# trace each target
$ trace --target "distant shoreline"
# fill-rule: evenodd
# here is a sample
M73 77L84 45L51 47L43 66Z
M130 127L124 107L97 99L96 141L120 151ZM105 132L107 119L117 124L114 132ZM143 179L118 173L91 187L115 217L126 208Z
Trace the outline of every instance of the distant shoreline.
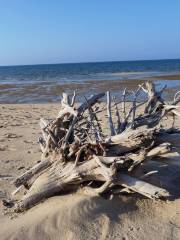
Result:
M5 67L0 68L0 103L41 103L56 102L60 101L60 96L64 91L70 94L74 91L76 91L78 96L82 96L86 95L87 97L98 92L104 92L110 89L117 98L127 86L130 91L135 90L138 85L148 80L153 80L160 90L164 85L168 85L165 93L169 94L165 98L171 98L176 90L180 90L180 60L150 60L148 61L135 61L113 62L108 62L73 64L66 64L23 66Z
M147 59L131 60L113 60L107 61L109 60L101 61L89 61L85 62L87 61L81 62L82 61L78 62L79 61L75 62L70 62L54 63L43 63L27 64L21 64L5 65L0 65L0 68L7 67L12 67L35 66L57 65L78 64L92 64L96 63L94 64L109 63L116 63L120 62L124 63L129 62L142 62L147 61L145 62L158 61L173 61L180 60L180 58L174 58L170 59L166 58L168 59Z

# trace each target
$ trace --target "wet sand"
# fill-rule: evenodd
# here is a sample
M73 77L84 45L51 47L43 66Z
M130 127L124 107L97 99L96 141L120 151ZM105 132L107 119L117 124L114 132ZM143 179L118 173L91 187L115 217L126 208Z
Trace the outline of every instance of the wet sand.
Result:
M73 82L71 83L55 82L57 83L51 82L38 83L31 84L27 83L19 84L0 84L0 103L41 103L60 102L60 94L65 91L71 94L75 90L78 95L85 96L83 95L89 96L96 93L111 90L116 97L127 87L129 90L133 90L137 88L138 84L144 83L148 80L153 80L158 87L161 88L165 85L167 85L167 89L165 90L166 98L171 99L176 91L180 91L180 75L163 75L159 76L139 79L129 79L126 77L120 80L94 80L81 82L77 83ZM78 101L82 100L79 96Z
M153 80L161 79L172 80L179 80L180 82L180 74L170 74L168 75L163 75L152 77L148 78L150 79Z

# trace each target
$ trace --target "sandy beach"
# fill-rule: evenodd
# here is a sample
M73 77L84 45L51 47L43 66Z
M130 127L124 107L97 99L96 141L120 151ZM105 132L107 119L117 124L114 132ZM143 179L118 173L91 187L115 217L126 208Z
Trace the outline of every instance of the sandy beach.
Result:
M178 30L180 25L180 1L65 1L39 1L1 1L0 8L0 175L0 240L180 240L180 34Z
M121 196L117 196L110 200L99 197L91 197L83 195L79 193L74 193L66 195L53 197L24 213L17 215L3 215L3 207L1 202L0 217L0 239L5 240L16 239L20 240L55 239L71 239L75 240L84 239L120 239L124 240L145 239L149 240L154 239L171 239L176 240L180 239L180 199L166 202L160 201L155 201L140 197L139 195ZM41 134L39 128L39 119L42 117L52 118L56 116L59 108L59 104L0 104L0 158L1 162L0 175L0 198L2 199L8 196L13 189L12 181L15 177L31 167L41 159L41 153L37 141L38 138ZM178 155L178 153L172 153Z

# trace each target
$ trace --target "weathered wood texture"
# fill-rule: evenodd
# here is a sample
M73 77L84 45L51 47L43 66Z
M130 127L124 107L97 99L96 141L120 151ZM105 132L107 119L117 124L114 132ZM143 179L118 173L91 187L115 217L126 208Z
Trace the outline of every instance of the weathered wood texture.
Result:
M109 128L109 133L105 131L102 122L102 116L97 115L103 111L102 106L99 102L106 94L102 93L84 99L86 100L76 108L75 102L76 93L71 97L63 92L61 103L61 108L56 119L49 121L42 119L40 121L40 127L42 132L42 136L39 141L42 152L41 162L36 165L22 175L16 178L13 184L20 190L23 185L27 193L18 200L14 202L16 211L23 211L29 208L43 200L54 195L81 188L87 194L92 194L97 195L111 190L116 186L120 186L150 198L168 198L169 194L167 190L145 181L146 179L154 174L158 174L158 170L154 168L145 174L139 171L139 176L137 169L151 162L152 158L175 150L179 145L177 142L180 137L180 133L170 125L171 132L164 129L159 124L163 117L169 114L172 117L179 116L178 107L180 100L180 93L176 94L172 103L166 103L162 96L163 90L157 91L153 82L147 82L146 86L140 85L136 91L129 92L125 89L119 103L108 91L106 95L107 97L107 117ZM143 92L147 97L143 103L137 103L138 96ZM132 94L132 105L127 109L126 96ZM141 106L141 112L136 110ZM121 102L121 107L117 105Z

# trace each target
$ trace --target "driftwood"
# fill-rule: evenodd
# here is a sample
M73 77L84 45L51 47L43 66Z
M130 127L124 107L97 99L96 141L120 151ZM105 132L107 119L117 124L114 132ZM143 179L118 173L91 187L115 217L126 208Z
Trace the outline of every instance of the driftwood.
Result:
M136 169L147 162L151 162L152 158L172 151L176 145L176 140L180 135L178 131L170 133L159 124L163 117L169 115L174 116L179 116L178 107L180 100L180 93L176 94L172 103L166 103L162 96L163 90L157 91L153 82L147 82L145 86L139 86L136 92L129 92L125 89L121 98L121 107L115 98L111 98L110 92L97 94L87 99L86 96L84 102L78 106L75 105L76 94L74 93L72 99L65 93L62 94L61 107L56 119L49 121L42 119L40 121L40 126L42 133L42 137L38 139L42 153L41 162L36 165L22 175L15 179L14 185L19 189L13 193L12 199L15 211L23 211L29 208L43 200L54 195L80 189L86 194L97 195L110 191L116 186L136 192L149 198L166 198L170 196L167 190L149 183L145 182L147 177L159 173L155 170L139 176L133 176L134 169ZM97 115L102 111L99 100L104 98L105 94L107 97L107 116L109 128L109 132L103 130L102 117ZM26 193L20 200L13 200L14 195L21 189L21 186L25 187ZM141 91L147 95L147 97L144 103L137 103L137 99ZM127 107L126 97L131 93L133 98L132 106ZM142 107L141 114L136 110ZM110 101L114 99L114 104Z

